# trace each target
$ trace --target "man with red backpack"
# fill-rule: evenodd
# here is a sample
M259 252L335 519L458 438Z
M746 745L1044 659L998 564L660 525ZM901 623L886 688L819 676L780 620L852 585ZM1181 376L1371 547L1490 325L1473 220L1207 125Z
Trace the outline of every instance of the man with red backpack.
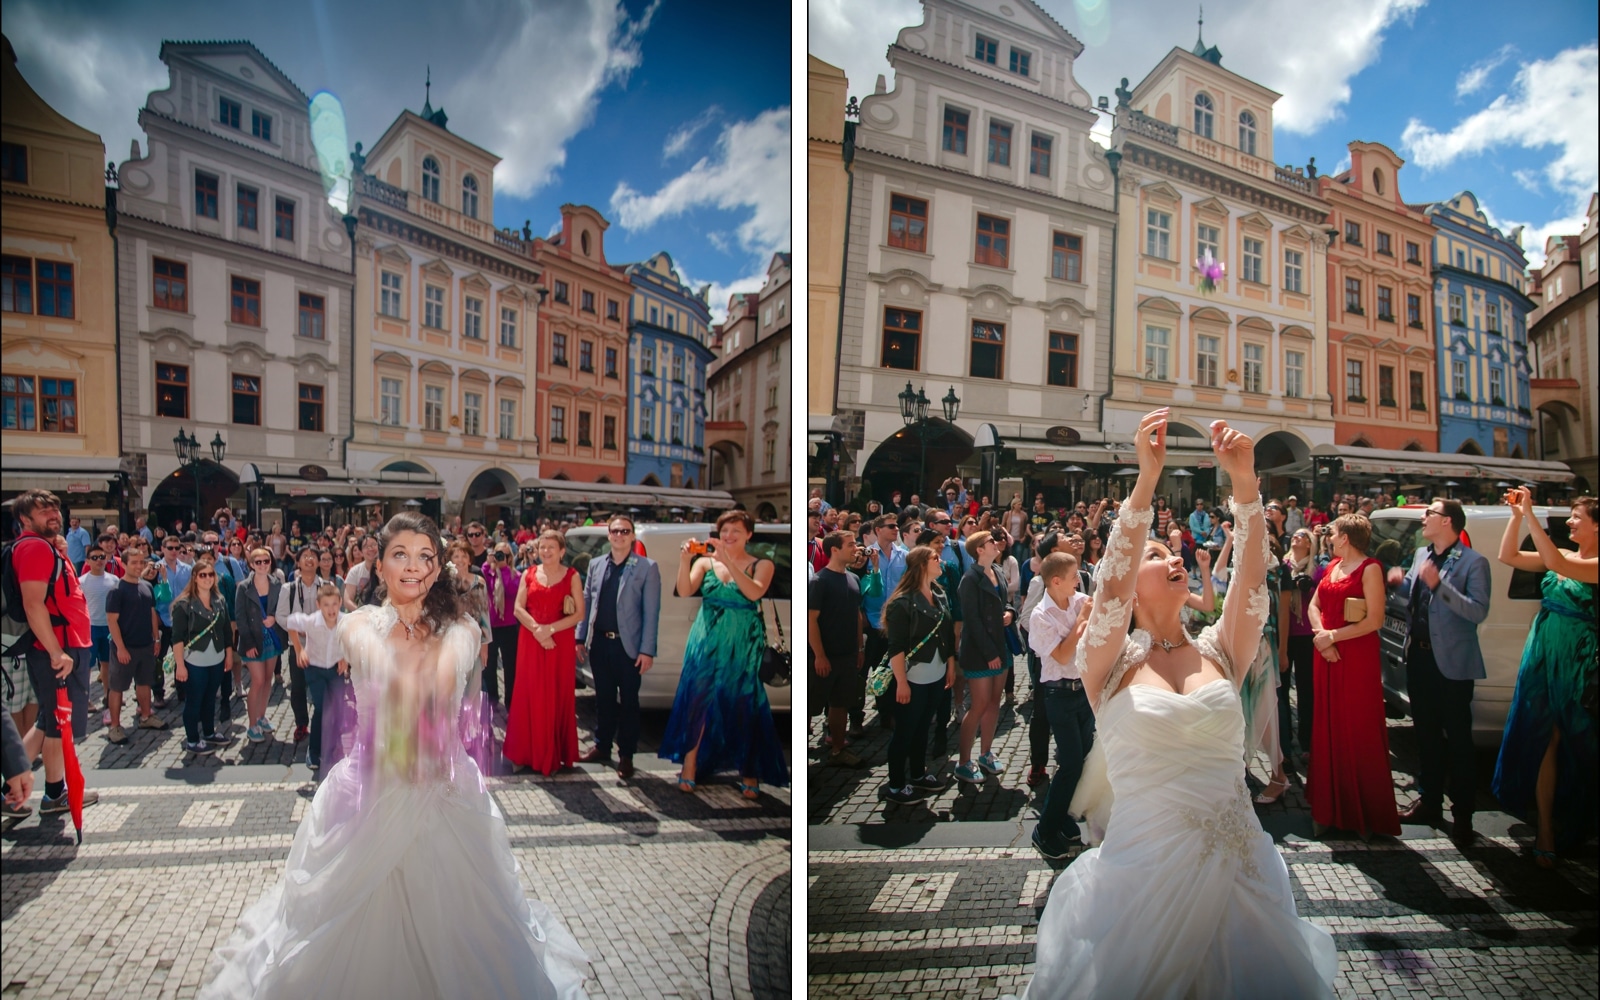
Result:
M3 583L9 616L24 621L33 641L21 640L29 674L41 707L33 729L23 736L29 760L42 748L45 765L45 794L40 806L41 814L66 812L69 808L65 783L65 764L55 711L57 681L64 678L69 696L74 739L82 741L87 735L89 692L93 656L88 606L77 577L54 541L61 528L60 501L47 490L28 490L14 499L13 512L24 530L6 552ZM98 802L98 793L85 792L85 806Z

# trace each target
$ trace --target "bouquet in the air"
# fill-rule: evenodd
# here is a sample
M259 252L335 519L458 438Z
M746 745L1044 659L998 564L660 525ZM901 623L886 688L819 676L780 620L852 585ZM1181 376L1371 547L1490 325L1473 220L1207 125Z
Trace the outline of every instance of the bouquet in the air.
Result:
M1218 261L1213 257L1208 247L1203 255L1195 260L1195 267L1201 274L1201 280L1199 286L1201 292L1208 295L1215 292L1217 280L1225 276L1225 264Z

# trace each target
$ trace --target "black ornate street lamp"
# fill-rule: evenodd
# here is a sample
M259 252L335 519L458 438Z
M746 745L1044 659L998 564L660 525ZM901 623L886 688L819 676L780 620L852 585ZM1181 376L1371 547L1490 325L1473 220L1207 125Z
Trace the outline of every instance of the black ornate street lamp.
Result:
M181 427L178 433L173 440L174 450L181 467L189 469L194 482L195 494L195 513L194 522L199 525L202 521L201 492L199 475L202 462L200 455L201 443L196 435L187 435ZM214 461L221 466L225 456L226 444L218 431L210 445Z
M907 428L916 427L920 444L919 473L916 492L920 494L926 487L925 477L928 411L930 400L923 389L914 390L908 380L905 390L899 396L903 422ZM951 386L942 401L945 419L948 424L954 425L959 413L960 400Z

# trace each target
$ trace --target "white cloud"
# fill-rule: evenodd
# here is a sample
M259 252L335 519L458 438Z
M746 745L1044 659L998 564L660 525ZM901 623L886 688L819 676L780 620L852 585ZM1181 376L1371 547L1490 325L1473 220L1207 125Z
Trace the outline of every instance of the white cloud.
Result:
M789 248L792 205L790 150L791 108L785 107L765 111L753 119L724 126L712 155L699 159L690 169L667 182L653 194L641 193L622 181L613 192L610 204L612 217L626 230L644 230L659 222L702 207L750 213L736 229L737 242L746 251L760 258L763 268L772 252Z
M1458 78L1456 86L1456 96L1460 98L1475 93L1487 83L1492 72L1507 60L1515 49L1514 45L1508 43L1489 56L1467 68Z
M1512 171L1513 176L1520 186L1532 193L1537 194L1543 194L1537 171L1523 168L1519 168Z
M751 274L726 283L715 281L711 282L707 300L709 305L713 324L720 323L726 319L730 297L735 294L758 292L766 280L766 269L770 261L770 257L759 262L757 270ZM688 286L696 290L704 283L693 281L680 267L680 275Z
M1581 232L1587 223L1582 204L1570 215L1538 224L1523 220L1505 219L1499 218L1487 203L1480 202L1480 206L1491 224L1508 236L1520 226L1523 230L1519 237L1530 268L1538 268L1544 266L1546 241L1553 236L1573 235Z
M712 105L696 116L673 131L666 140L663 146L663 159L668 160L683 153L695 137L699 133L721 114L720 106Z
M869 4L843 0L811 0L808 6L809 34L809 52L847 72L850 95L861 97L872 94L877 74L889 76L888 87L893 87L892 74L885 56L886 48L894 42L901 28L922 23L922 10L920 0L881 0Z

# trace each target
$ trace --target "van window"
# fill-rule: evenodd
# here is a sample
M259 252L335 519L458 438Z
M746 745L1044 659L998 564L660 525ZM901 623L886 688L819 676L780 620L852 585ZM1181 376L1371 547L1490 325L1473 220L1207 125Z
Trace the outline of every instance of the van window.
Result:
M566 552L563 563L576 569L580 575L586 579L589 566L592 560L609 552L609 539L605 533L585 534L568 533L566 537Z
M750 554L774 561L775 573L764 599L791 600L791 535L786 531L759 531L745 546Z
M1369 554L1380 561L1385 573L1398 566L1403 571L1409 571L1416 550L1427 543L1421 534L1421 519L1391 517L1371 519L1372 538L1369 544Z
M1510 599L1523 600L1542 600L1542 580L1545 574L1543 570L1535 572L1517 569L1513 571L1507 595ZM1565 516L1552 515L1546 518L1546 531L1558 548L1575 551L1577 547L1571 542ZM1536 550L1531 534L1521 544L1520 551L1531 552Z

